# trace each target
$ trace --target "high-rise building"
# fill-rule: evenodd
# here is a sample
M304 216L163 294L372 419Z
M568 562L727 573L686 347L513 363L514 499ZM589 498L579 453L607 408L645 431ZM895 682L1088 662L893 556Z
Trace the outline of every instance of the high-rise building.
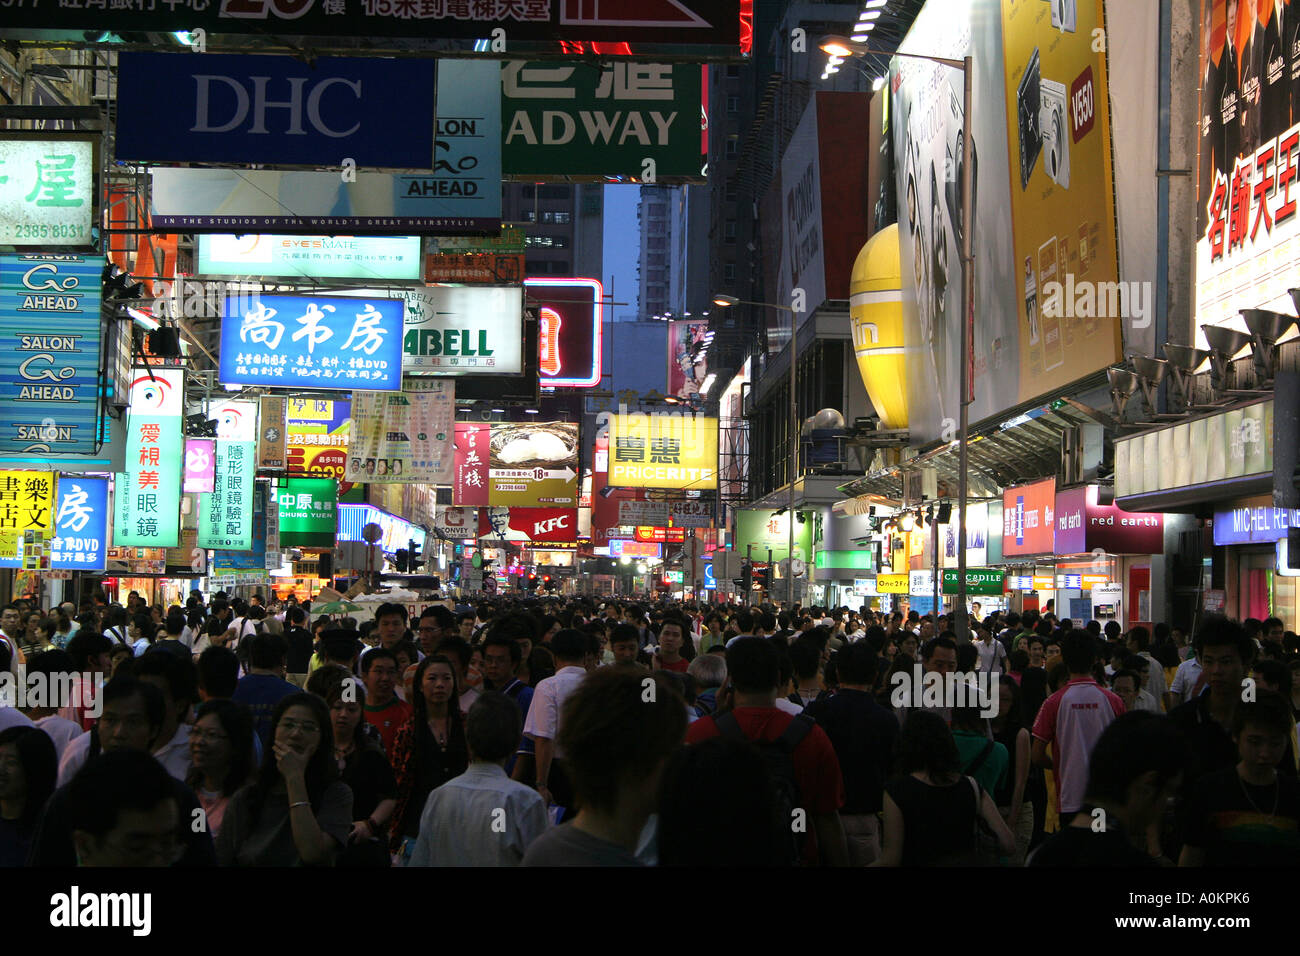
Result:
M669 209L673 188L665 186L641 186L638 219L640 238L640 253L638 266L639 312L642 317L659 316L670 309L672 226Z
M526 269L528 277L569 276L603 278L603 186L599 184L528 184L508 183L503 186L503 222L524 225L526 237Z

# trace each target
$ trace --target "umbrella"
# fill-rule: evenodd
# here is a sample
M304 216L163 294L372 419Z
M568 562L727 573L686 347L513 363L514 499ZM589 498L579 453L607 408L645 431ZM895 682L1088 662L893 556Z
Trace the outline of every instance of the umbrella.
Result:
M327 614L348 613L364 610L360 605L345 600L329 602L318 606L313 605L312 610L312 614Z

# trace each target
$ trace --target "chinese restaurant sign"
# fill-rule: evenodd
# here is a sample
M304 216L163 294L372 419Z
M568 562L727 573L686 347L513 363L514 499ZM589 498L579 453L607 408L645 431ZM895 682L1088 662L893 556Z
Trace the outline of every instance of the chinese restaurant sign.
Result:
M155 369L152 373L138 368L133 372L127 428L125 472L116 475L112 543L114 547L176 547L179 543L179 512L182 483L183 447L182 422L184 391L184 373L179 370Z

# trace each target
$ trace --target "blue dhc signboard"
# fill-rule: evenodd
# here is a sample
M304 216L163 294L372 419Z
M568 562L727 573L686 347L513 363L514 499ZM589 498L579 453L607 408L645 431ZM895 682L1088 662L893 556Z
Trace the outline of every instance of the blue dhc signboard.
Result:
M404 302L400 299L318 296L259 295L250 298L227 297L223 314L219 373L221 384L270 386L291 389L400 391L401 383Z
M359 167L432 170L434 148L435 60L319 57L311 65L289 56L123 52L118 56L116 154L119 160L162 163L181 162L284 164L319 167L340 165L348 157Z
M55 255L0 255L0 454L89 453L96 451L101 333L102 258Z

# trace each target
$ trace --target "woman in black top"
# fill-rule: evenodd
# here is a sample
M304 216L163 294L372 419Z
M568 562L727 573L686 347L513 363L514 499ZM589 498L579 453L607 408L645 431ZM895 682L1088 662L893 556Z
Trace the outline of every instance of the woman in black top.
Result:
M1009 754L1009 764L1002 784L994 795L994 800L1009 828L1016 838L1016 851L1011 862L1016 866L1023 866L1034 828L1034 805L1026 791L1031 770L1030 751L1031 742L1029 730L1024 726L1021 715L1020 686L1011 676L1003 675L999 680L998 715L992 721L994 739L1003 744Z
M973 779L960 774L960 758L953 737L942 717L928 710L911 710L907 715L897 749L897 764L900 775L885 785L883 847L881 856L873 866L921 866L968 865L977 862L977 819L982 819L997 839L999 853L1009 856L1015 852L1015 840L990 797Z
M55 789L58 761L53 741L43 730L29 726L15 726L0 732L0 867L19 867L24 865L43 809Z
M366 866L390 866L386 837L388 827L396 805L397 783L383 746L365 732L366 722L363 717L366 690L360 681L349 676L328 691L325 698L329 706L335 741L334 751L341 778L353 791L353 824L347 847L337 865Z
M426 801L432 790L465 771L469 760L463 718L458 703L460 694L452 662L445 655L435 654L424 659L417 669L413 687L413 716L397 731L393 747L393 760L398 786L398 799L393 830L392 848L406 861L413 846Z

